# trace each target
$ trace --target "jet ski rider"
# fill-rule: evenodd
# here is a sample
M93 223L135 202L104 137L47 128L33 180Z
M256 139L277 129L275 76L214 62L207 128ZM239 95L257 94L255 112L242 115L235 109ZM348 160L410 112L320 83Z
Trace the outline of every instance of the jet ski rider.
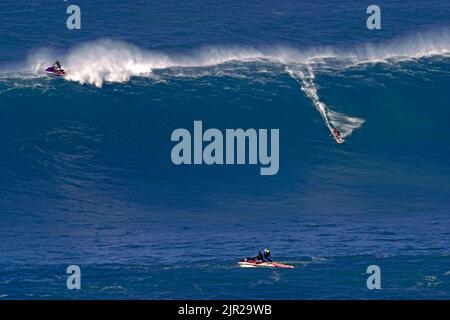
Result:
M258 255L255 257L253 259L259 262L272 262L271 258L270 257L270 252L269 248L265 248L263 252L265 253L261 253L261 251L258 251Z
M260 252L262 251L258 251L258 255L254 258L256 261L264 262L264 257L262 253Z
M56 61L53 65L54 69L58 71L59 70L61 69L61 65L59 61L57 59Z
M263 259L264 262L272 262L271 258L270 257L270 250L269 248L265 248L264 250Z

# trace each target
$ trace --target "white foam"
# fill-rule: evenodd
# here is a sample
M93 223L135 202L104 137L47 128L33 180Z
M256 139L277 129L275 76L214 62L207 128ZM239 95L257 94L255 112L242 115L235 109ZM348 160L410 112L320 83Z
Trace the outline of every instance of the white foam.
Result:
M82 84L87 83L101 87L104 82L126 82L133 76L146 75L150 74L153 70L177 67L201 67L218 65L230 61L252 61L265 58L264 54L252 49L226 48L214 47L202 49L195 53L188 55L170 55L163 53L151 51L146 51L134 46L121 42L106 40L101 40L92 43L86 44L71 51L65 59L65 66L67 74L66 79L79 82Z

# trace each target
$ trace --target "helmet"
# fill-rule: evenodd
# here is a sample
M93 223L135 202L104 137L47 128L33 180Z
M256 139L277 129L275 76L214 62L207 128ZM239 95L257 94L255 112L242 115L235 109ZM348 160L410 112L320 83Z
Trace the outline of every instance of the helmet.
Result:
M269 248L265 248L264 251L266 253L270 253L270 252Z

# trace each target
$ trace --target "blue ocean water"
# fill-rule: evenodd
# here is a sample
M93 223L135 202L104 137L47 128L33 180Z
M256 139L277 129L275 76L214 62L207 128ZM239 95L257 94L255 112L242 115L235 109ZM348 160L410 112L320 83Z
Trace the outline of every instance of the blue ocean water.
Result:
M74 1L82 11L82 30L66 29L66 1L43 0L38 3L19 0L0 3L0 275L0 299L89 298L188 299L392 299L448 299L450 295L450 127L450 2L441 0L419 1L377 1L382 11L382 30L367 30L367 3L362 1L159 1ZM259 166L175 166L171 161L171 132L177 128L192 129L195 119L212 128L280 128L280 171L274 176L259 176ZM275 260L296 265L295 269L240 269L235 262L269 245ZM66 289L66 267L75 264L82 269L82 290ZM366 268L374 263L382 269L382 290L368 290ZM67 72L65 79L48 77L41 72L58 58ZM327 123L342 130L346 141L339 146L330 138Z

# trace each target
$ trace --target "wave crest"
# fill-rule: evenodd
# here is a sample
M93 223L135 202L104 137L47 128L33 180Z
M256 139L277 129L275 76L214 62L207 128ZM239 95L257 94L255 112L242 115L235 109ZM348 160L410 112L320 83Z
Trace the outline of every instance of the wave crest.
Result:
M176 53L172 54L154 51L144 50L132 45L118 41L103 39L83 44L70 50L68 54L61 59L67 72L67 80L76 81L82 84L87 83L100 87L106 82L126 82L133 76L147 75L156 69L179 67L204 67L217 65L233 61L243 62L265 60L286 65L297 64L307 64L326 61L328 59L339 60L345 65L357 63L386 61L390 59L412 59L432 55L446 55L450 53L450 29L443 29L437 32L427 32L379 44L363 44L350 49L346 49L331 47L312 48L304 50L283 46L266 46L256 47L234 46L213 46L201 48L190 53ZM44 67L52 63L53 58L49 50L41 50L31 58L31 71L40 73Z

